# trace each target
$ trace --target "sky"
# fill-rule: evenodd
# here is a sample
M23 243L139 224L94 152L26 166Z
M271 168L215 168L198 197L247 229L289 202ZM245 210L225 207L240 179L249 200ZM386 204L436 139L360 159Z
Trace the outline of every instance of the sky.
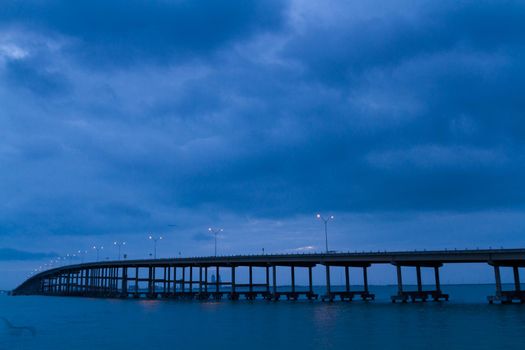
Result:
M525 247L525 65L525 3L521 1L355 1L245 0L241 1L187 0L2 0L0 19L0 288L13 288L32 270L54 258L87 251L70 262L97 258L93 246L104 246L101 258L116 259L115 241L125 241L124 253L130 258L147 258L154 248L149 235L164 237L158 244L159 257L213 255L214 240L207 227L224 228L218 236L218 254L291 253L324 250L324 230L315 213L336 216L329 224L329 249L343 251L505 247ZM477 281L482 277L461 276L460 280Z

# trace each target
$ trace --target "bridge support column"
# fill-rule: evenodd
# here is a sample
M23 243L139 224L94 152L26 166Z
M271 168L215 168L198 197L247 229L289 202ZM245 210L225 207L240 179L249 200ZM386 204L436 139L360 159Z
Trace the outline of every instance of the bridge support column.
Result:
M439 267L435 266L434 269L435 281L436 291L440 293L441 293L440 278L439 271Z
M331 286L330 269L330 265L326 264L325 266L326 278L326 294L322 298L323 301L327 300L331 302L333 301L333 296L331 290Z
M349 266L345 266L345 290L348 294L350 291L350 281L349 270Z
M499 297L503 296L502 295L502 287L500 271L500 267L496 265L494 267L496 283L496 295Z
M84 293L90 293L92 290L92 270L88 268L85 270L84 283Z
M102 270L102 281L104 288L104 294L106 294L107 295L110 285L109 283L111 282L109 277L109 273L110 271L109 267L107 267Z
M101 285L102 291L104 294L107 290L107 268L102 268L101 271Z
M318 296L314 295L313 289L313 285L312 266L309 266L308 269L308 273L309 289L309 293L307 296L308 300L310 300Z
M496 296L489 296L488 299L489 303L499 302L503 304L509 304L514 302L525 303L525 292L521 290L521 285L519 273L519 266L515 265L511 266L513 270L514 290L502 290L502 285L500 271L501 265L493 264L495 274L496 290Z
M367 268L369 267L365 266L363 268L363 278L364 288L364 292L367 293L369 292L368 277Z
M173 296L176 297L177 297L177 266L173 266Z
M152 298L153 296L153 269L150 265L150 267L148 267L148 298Z
M111 267L107 269L107 290L110 295L113 293L114 289L114 269L115 268Z
M98 269L97 270L98 289L99 294L100 293L103 291L104 283L104 276L103 274L104 270L103 268L100 268Z
M121 280L122 285L121 287L122 291L121 296L127 298L128 296L128 267L123 267L122 270L122 282Z
M398 290L398 294L402 294L403 292L402 274L402 270L400 265L396 265L397 277Z
M89 269L85 269L84 271L83 288L83 293L85 294L89 292L90 290L90 286L89 271L90 271Z
M513 266L513 273L514 279L515 291L520 292L521 290L521 286L519 272L518 266Z
M106 290L106 268L101 268L100 271L100 277L101 287L101 291L103 294Z
M79 275L80 271L76 271L74 274L74 279L73 292L77 293L78 292L79 284Z
M148 297L152 298L156 297L156 277L155 273L156 268L152 267L150 267L150 274L149 278L150 288L150 296Z
M93 270L94 274L94 291L97 293L101 292L100 291L100 270L101 269L97 268Z
M205 282L204 286L205 290L205 293L208 293L208 268L207 266L204 268L205 272Z
M253 293L253 266L250 265L249 268L249 289L248 298L249 300L253 300L255 299L255 295Z
M113 289L114 293L118 293L119 289L118 283L119 281L120 270L118 267L114 267L116 268L113 268L114 272Z
M169 297L171 294L171 268L169 265L167 268L167 293Z
M269 266L266 266L265 269L265 273L266 277L265 279L266 289L266 293L269 294L270 292L270 279L269 274L270 276L269 270Z
M66 294L70 294L71 290L71 272L69 272L67 273L66 282Z
M184 293L185 291L185 286L186 288L185 283L186 285L185 281L185 277L186 267L183 266L181 269L182 269L182 278L180 282L180 284L181 292Z
M111 291L112 285L112 268L109 268L109 267L105 269L105 283L106 295Z
M139 267L136 267L135 270L135 292L134 297L137 298L139 297Z
M273 295L272 299L276 301L279 300L279 295L277 289L277 284L276 271L276 267L274 264L272 267L272 271L273 289Z
M236 278L235 271L236 273L236 268L237 267L233 266L231 268L231 287L230 300L238 300L238 296L236 292Z
M291 266L291 288L293 293L295 293L295 267L293 266Z
M111 268L109 268L109 290L112 294L115 290L116 272L116 269L113 267Z
M422 283L421 272L421 268L420 266L416 266L416 270L417 284L417 289L420 294L422 291Z
M116 283L115 283L117 278L116 269L113 267L109 269L109 273L110 279L109 278L110 286L110 291L112 295L116 290L116 286L115 288Z
M221 299L220 286L220 266L216 266L216 279L215 283L216 283L215 289L216 293L215 294L215 298L216 300L220 300Z
M167 283L168 285L167 278L167 269L168 269L165 265L163 268L163 297L166 297L167 295Z
M190 297L193 298L193 266L189 266L189 287Z
M199 266L199 294L203 293L202 292L202 266Z

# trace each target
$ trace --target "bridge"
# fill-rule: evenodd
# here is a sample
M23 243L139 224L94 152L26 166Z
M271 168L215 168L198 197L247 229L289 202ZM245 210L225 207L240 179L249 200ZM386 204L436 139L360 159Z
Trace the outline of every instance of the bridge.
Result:
M487 297L489 303L525 303L525 291L521 290L519 268L525 267L525 249L487 249L482 250L457 250L382 252L263 255L245 255L231 256L109 261L78 264L49 269L32 276L12 291L12 295L48 295L119 298L160 298L205 300L212 299L219 300L225 297L235 301L242 297L251 300L259 298L276 301L285 298L289 300L301 299L331 301L337 300L350 301L357 299L368 301L375 299L375 295L370 292L368 282L368 268L374 264L390 264L396 266L397 278L397 294L391 296L391 302L446 301L450 296L442 291L440 281L440 268L445 264L472 263L486 263L493 267L495 279L495 294ZM312 269L319 265L324 267L326 278L324 294L319 295L313 290ZM408 291L404 289L402 267L416 268L417 291ZM344 268L345 276L344 290L333 291L330 273L334 267ZM501 268L512 268L515 288L503 291L500 272ZM434 277L431 290L424 290L421 271L424 267L432 269ZM350 268L362 270L363 282L358 289L350 285ZM308 273L308 287L301 289L296 284L296 269L306 269ZM288 270L291 283L285 286L277 286L278 268L281 274L283 269ZM248 283L239 283L236 279L236 270L241 267L248 268ZM262 281L254 282L254 269L264 270ZM220 274L229 269L229 281L223 281ZM214 278L209 280L210 271Z

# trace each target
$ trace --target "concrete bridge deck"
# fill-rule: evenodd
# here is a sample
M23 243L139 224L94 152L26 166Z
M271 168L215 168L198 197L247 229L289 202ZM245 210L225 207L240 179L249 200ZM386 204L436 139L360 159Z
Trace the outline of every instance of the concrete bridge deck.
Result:
M335 253L242 255L230 256L108 261L93 262L59 267L44 271L28 279L13 291L13 295L30 294L123 297L144 297L153 298L162 297L206 299L210 297L220 299L224 294L236 301L241 295L248 299L254 299L260 296L268 300L279 300L282 296L294 301L304 295L307 299L318 299L312 288L312 268L318 265L324 265L326 273L326 293L322 296L322 300L332 301L338 298L342 300L353 300L356 296L364 300L374 300L374 295L368 291L367 268L374 264L393 264L397 271L398 293L391 298L393 302L402 301L448 300L449 296L441 291L439 269L444 264L471 263L486 263L494 267L495 274L496 294L488 297L488 302L525 302L525 293L520 289L519 268L525 266L525 249L478 249L474 250L457 250ZM331 290L330 270L332 266L345 267L345 290L336 292ZM417 291L405 291L403 287L401 266L416 267ZM289 291L277 290L277 274L276 267L290 267L291 286ZM511 291L503 291L501 285L500 270L503 266L513 268L515 289ZM307 268L309 277L309 290L300 292L295 289L295 268ZM350 290L349 268L362 268L364 286L362 291ZM434 290L422 290L421 268L434 268ZM213 269L216 276L220 276L220 269L231 268L231 281L208 281L209 269ZM238 284L235 279L235 272L237 267L249 267L249 283ZM265 278L263 283L253 283L253 268L265 268ZM139 283L147 283L147 288L139 289Z

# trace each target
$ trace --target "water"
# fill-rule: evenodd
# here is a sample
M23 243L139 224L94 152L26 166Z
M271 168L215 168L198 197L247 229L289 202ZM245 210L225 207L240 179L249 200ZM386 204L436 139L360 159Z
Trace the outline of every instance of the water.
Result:
M30 296L26 297L0 296L0 315L8 319L16 326L30 326L36 329L34 337L29 331L9 329L0 319L0 350L9 349L178 349L376 349L521 349L525 348L525 305L487 305L486 296L494 292L494 285L467 286L444 286L443 290L452 296L449 303L403 304L391 304L388 297L396 291L394 286L371 288L379 300L370 303L354 302L350 303L292 302L241 301L233 302L225 300L220 302L121 300Z

